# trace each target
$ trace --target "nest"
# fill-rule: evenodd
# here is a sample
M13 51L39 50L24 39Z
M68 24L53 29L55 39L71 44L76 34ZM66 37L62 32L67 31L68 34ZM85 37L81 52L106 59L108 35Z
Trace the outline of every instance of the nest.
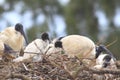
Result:
M54 56L56 57L53 59L52 60L50 56L45 56L44 54L43 59L41 62L32 62L31 60L27 60L22 62L17 63L13 62L6 62L1 60L0 63L0 80L120 80L120 72L119 68L120 62L116 62L118 69L114 70L105 69L99 70L93 69L93 68L89 66L84 64L82 61L77 58L69 58L65 55ZM111 75L112 75L112 77L108 77Z

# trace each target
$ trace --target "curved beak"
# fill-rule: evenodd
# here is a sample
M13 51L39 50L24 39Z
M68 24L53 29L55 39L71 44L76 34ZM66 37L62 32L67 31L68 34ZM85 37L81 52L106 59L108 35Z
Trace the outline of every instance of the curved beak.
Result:
M26 36L24 31L22 29L21 33L23 36L25 40L27 45L28 45L28 41L27 36Z

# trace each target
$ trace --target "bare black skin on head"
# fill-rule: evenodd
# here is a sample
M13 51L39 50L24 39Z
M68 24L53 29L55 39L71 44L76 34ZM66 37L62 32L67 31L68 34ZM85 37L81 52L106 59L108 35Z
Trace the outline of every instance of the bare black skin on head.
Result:
M26 43L27 45L28 43L28 41L23 29L23 25L19 23L18 22L15 26L15 30L19 32L24 36Z
M108 62L104 62L102 66L104 68L105 68L111 64Z
M22 33L23 29L23 25L19 23L18 22L15 26L15 30L18 31L23 35Z
M43 41L48 40L50 40L49 37L48 33L44 32L46 33L42 33L41 37Z
M112 57L108 54L103 58L103 61L109 62L110 61Z
M104 69L105 68L110 65L110 61L112 58L109 54L107 55L103 58L104 63L103 64Z
M58 40L58 41L55 42L55 47L58 48L63 48L62 43L62 42Z

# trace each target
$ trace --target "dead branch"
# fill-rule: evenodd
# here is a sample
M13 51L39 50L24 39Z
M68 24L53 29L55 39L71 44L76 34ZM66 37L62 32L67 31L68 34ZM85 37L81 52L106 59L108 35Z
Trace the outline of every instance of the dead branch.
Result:
M99 70L86 67L85 66L83 70L85 70L90 72L94 74L100 74L98 75L103 74L107 74L120 75L120 70L119 69L113 70L107 69L103 69Z

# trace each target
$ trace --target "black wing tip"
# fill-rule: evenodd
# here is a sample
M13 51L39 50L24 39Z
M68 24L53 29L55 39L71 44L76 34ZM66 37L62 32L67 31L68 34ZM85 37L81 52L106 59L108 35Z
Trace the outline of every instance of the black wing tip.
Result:
M6 53L10 53L13 49L8 45L4 43L4 52Z

